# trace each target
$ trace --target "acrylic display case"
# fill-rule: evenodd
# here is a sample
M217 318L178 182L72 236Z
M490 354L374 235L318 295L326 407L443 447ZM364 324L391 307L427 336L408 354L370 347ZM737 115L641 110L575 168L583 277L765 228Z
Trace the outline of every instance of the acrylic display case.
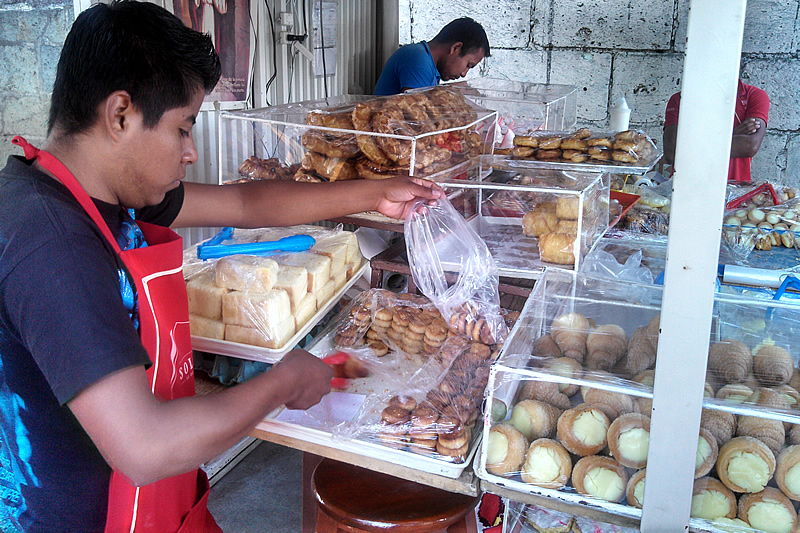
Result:
M516 133L535 130L568 130L575 127L577 119L577 86L568 85L536 83L485 77L480 77L446 84L460 90L464 96L484 108L496 110L506 128L510 126Z
M480 207L478 215L470 220L470 224L487 244L502 276L525 278L536 278L549 266L580 269L585 256L609 227L609 179L607 174L523 169L514 168L502 161L495 161L488 175L479 179L464 181L451 181L446 184L448 189L461 189L475 192L476 201Z
M398 175L408 175L440 180L466 173L471 157L491 152L492 144L484 142L496 120L496 112L484 109L466 100L454 89L434 88L389 97L345 96L258 109L219 113L219 154L220 184L245 178L269 179L275 177L300 181L338 181L363 178L382 179Z
M624 523L640 517L647 460L670 461L669 457L648 457L649 428L658 341L661 293L660 286L591 278L582 274L548 269L538 282L490 375L486 394L493 413L484 417L484 434L475 465L476 474L488 483L523 495L538 496L623 518ZM728 520L741 519L742 531L764 530L763 514L773 513L782 530L793 531L798 519L791 501L798 501L800 464L798 394L796 386L800 385L797 367L800 344L796 341L800 309L797 303L718 294L714 304L705 391L695 467L691 526L699 530L724 531Z

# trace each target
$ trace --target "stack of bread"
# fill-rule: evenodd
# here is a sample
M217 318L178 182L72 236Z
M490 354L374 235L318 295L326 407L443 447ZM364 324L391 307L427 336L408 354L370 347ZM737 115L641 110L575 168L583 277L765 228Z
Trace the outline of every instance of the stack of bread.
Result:
M729 242L743 242L743 237L750 236L750 244L759 250L770 250L774 247L785 247L789 248L800 247L798 240L800 236L800 219L796 210L798 206L794 201L790 206L784 205L768 207L741 208L727 212L724 220L723 237Z
M186 281L192 335L273 349L282 348L291 337L304 326L317 310L323 308L340 288L359 271L363 261L355 234L347 231L337 231L320 238L310 251L269 257L233 255L219 259L212 265L190 276Z
M506 150L515 159L558 162L587 163L597 162L633 165L640 164L653 158L656 154L656 149L651 139L644 133L633 130L627 130L611 135L596 134L585 127L569 134L535 133L514 136L515 148ZM496 154L506 155L506 151L494 150Z
M302 144L307 150L294 179L301 181L338 181L358 178L383 179L401 175L428 176L457 164L480 151L481 140L473 125L478 115L459 92L445 87L436 88L365 100L353 106L346 106L308 113L306 123L312 127L302 135Z
M596 221L598 216L595 198L588 198L583 201L583 206L581 210L581 197L574 195L560 195L554 199L539 201L530 212L525 213L522 220L523 233L527 236L538 238L540 257L542 261L559 264L575 264L575 246L578 236L579 218L582 218L584 234L591 240L590 230Z
M598 387L528 378L520 381L509 419L501 416L493 426L485 446L488 473L556 490L569 485L580 494L612 502L626 501L630 506L641 507L645 480L652 399L606 390L600 383L621 383L622 378L652 389L660 323L658 314L639 326L629 338L619 324L601 324L578 313L568 313L553 319L548 332L533 343L531 365L563 378L581 379L592 376ZM794 531L798 524L793 501L800 501L800 425L756 415L759 409L788 414L800 406L800 374L789 351L766 340L751 350L741 341L725 340L710 345L705 396L731 402L743 402L753 407L750 413L737 415L725 410L703 408L695 467L695 480L691 516L714 521L734 521L743 526L768 531Z
M447 370L436 386L425 392L409 392L392 397L382 410L378 421L368 421L361 431L385 445L458 463L465 461L487 383L491 361L499 354L500 345L466 337L456 326L450 326L427 298L409 294L396 294L380 289L372 289L363 293L354 301L346 319L339 324L334 338L337 348L366 348L379 358L391 353L410 363L415 370L429 363ZM519 313L506 313L503 318L506 326L513 324Z

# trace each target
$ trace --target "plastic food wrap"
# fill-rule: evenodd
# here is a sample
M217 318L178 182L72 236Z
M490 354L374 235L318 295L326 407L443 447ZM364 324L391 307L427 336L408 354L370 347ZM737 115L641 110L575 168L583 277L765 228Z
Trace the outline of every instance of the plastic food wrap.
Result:
M352 419L332 429L335 438L358 439L454 463L463 463L474 440L474 423L481 419L481 407L491 362L499 354L499 345L486 344L466 338L451 330L428 298L407 294L396 294L380 289L372 289L361 294L343 311L322 335L323 339L333 337L332 350L343 350L353 355L355 369L364 369L364 375L352 374L344 377L364 377L351 384L354 392L365 394L364 402ZM512 323L516 315L504 313L503 318Z
M796 242L800 236L800 207L796 201L785 204L768 207L767 206L746 208L742 207L727 211L724 216L723 235L723 243L730 248L735 257L741 257L746 258L753 249L760 250L770 250L774 247L800 248L800 243Z
M478 476L503 477L505 485L574 502L585 496L613 512L635 516L637 476L645 477L644 448L658 345L660 288L552 271L541 277L490 375L488 394L493 405L503 404L511 415L492 419L481 450ZM797 340L800 330L800 309L795 300L768 300L719 293L715 298L703 407L698 442L692 515L699 529L722 530L726 520L741 519L752 529L764 529L765 499L775 503L782 530L793 531L795 516L784 503L800 497L796 475L800 470L800 403ZM504 424L513 426L527 438L528 449L519 468L503 473L503 455L508 437ZM588 462L608 471L596 477L614 481L603 490L582 487L574 475L585 478L591 470L578 465L591 455L599 457ZM531 445L538 439L547 449L538 453L551 461L549 471L539 463L530 465L537 484L525 472ZM646 298L626 299L626 290L651 292ZM564 457L556 443L572 454L572 464L553 458ZM754 505L755 511L742 511L744 507ZM542 482L542 472L552 475ZM564 470L572 468L565 481ZM572 422L572 433L564 425Z
M184 269L189 307L191 333L195 336L272 349L282 348L339 289L360 270L363 261L355 234L338 229L331 230L315 226L297 226L285 228L269 228L257 230L236 230L231 238L223 241L220 246L260 243L301 234L313 236L316 244L306 252L265 256L247 255L230 255L207 261L197 259L192 248L185 254Z
M509 525L506 530L516 533L632 533L638 530L602 522L579 516L534 505L511 501L508 505L508 511L505 515Z
M432 301L453 331L486 344L502 342L508 332L500 311L497 267L486 245L476 233L446 199L441 199L436 205L423 207L424 203L420 202L417 207L424 211L414 210L405 222L406 245L410 268L417 286ZM457 266L447 270L442 265L446 262Z
M221 113L220 135L225 137L222 146L221 181L230 180L233 169L246 176L281 173L287 168L296 168L294 179L298 181L341 181L359 178L380 179L403 175L448 179L469 170L468 160L475 155L491 152L491 142L485 142L490 127L495 121L496 113L472 105L456 90L444 86L384 97L348 96L263 109Z
M726 206L730 209L762 207L767 207L790 202L798 196L798 190L793 187L777 185L768 182L764 182L760 184L728 184L726 192Z

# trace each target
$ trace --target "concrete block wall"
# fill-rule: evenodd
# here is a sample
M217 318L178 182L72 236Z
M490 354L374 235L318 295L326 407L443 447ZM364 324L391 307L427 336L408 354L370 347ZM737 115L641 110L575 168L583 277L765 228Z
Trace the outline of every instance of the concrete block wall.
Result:
M57 62L64 40L73 20L73 2L69 0L0 0L0 161L3 167L9 154L21 154L21 150L10 143L13 136L19 134L35 144L41 144L46 135L46 124L49 107L49 99L55 75Z
M631 125L645 130L657 143L661 144L664 115L667 99L680 89L690 0L641 0L633 3L616 0L500 0L490 3L480 0L400 0L399 36L401 44L431 39L449 21L462 16L470 16L482 24L487 31L493 54L468 76L486 76L533 82L567 84L578 86L578 125L599 128L608 127L608 104L624 94L632 110ZM798 19L800 0L748 0L742 47L741 77L745 82L765 89L771 98L770 118L765 139L753 162L753 178L800 186L800 63L800 23Z

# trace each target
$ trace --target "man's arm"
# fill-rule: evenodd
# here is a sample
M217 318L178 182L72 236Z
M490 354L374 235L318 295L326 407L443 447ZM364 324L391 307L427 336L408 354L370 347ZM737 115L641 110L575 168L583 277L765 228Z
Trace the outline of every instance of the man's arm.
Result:
M272 181L268 180L222 186L185 183L185 196L182 208L172 227L219 226L231 226L245 228L272 226L286 226L318 221L372 210L376 210L392 218L403 219L417 199L433 200L443 195L442 190L431 182L414 178L396 178L387 180L357 180L329 183L302 183L290 181Z
M667 164L674 165L677 131L677 124L664 127L663 136L663 154L664 160Z
M79 393L68 405L80 423L111 467L127 476L135 485L143 485L192 470L234 445L271 411L284 404L290 408L305 409L314 405L330 391L331 367L301 349L288 354L269 371L219 393L206 396L197 396L162 402L152 396L144 367L132 367L107 376Z
M749 158L754 156L759 150L766 132L766 124L764 120L760 118L747 117L739 125L734 128L732 137L731 154L731 158Z

